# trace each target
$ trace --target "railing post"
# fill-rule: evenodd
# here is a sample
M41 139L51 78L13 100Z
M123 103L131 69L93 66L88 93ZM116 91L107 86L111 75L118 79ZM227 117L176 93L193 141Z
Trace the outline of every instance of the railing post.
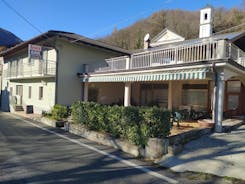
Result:
M228 46L229 50L228 53L228 58L232 58L232 47L231 43L228 44L229 48Z
M177 48L175 48L174 61L176 65L178 61L177 57L178 59L177 52Z
M150 52L150 64L149 62L150 66L152 66L153 54L153 52Z
M217 59L221 59L229 57L229 53L228 52L228 57L226 51L227 42L224 40L219 40L218 42L218 46L216 51L217 55Z
M130 63L131 59L132 58L128 57L126 59L126 70L127 70L131 68L130 64L131 62Z

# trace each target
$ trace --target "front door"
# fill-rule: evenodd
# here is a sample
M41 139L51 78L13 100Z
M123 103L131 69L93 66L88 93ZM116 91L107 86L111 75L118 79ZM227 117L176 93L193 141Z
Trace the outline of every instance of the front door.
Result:
M17 103L17 105L22 105L23 91L23 86L21 85L17 85L16 88Z

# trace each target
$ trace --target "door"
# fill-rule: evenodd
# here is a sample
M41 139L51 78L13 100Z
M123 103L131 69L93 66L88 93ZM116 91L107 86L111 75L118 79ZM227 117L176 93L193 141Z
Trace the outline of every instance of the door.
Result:
M21 85L16 85L16 93L17 101L17 105L22 105L23 91L23 86Z

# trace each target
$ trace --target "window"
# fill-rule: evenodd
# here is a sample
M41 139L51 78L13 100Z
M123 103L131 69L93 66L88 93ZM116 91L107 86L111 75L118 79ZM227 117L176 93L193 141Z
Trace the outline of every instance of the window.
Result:
M31 94L32 88L33 87L29 86L28 91L28 98L31 99Z
M208 97L208 85L206 84L184 84L182 88L183 89L182 94L182 104L185 105L195 106L204 107L206 108L207 107Z
M241 89L241 82L239 81L228 81L227 84L227 92L230 93L240 93Z
M239 96L237 95L229 95L228 98L228 110L237 110L239 107Z
M208 18L208 14L206 12L204 15L204 20L207 20Z
M167 107L168 103L168 84L141 84L141 105L148 106L152 106L156 105L162 107Z
M42 100L43 98L43 87L39 87L39 100Z
M16 85L16 95L22 96L23 94L23 86L21 85Z

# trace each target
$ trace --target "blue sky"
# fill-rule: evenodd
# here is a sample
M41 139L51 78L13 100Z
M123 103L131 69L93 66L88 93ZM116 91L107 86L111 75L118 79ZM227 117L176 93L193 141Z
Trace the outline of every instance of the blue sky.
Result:
M125 27L132 24L136 21L147 16L156 11L164 9L180 9L192 11L196 11L208 4L209 4L215 7L223 7L227 8L238 7L242 4L242 0L68 0L4 0L17 10L22 15L26 18L43 33L49 30L59 30L73 32L92 38L102 37L112 32L115 27L118 29ZM12 32L22 39L27 40L40 34L37 30L34 29L24 21L11 10L0 0L0 27L8 30Z

